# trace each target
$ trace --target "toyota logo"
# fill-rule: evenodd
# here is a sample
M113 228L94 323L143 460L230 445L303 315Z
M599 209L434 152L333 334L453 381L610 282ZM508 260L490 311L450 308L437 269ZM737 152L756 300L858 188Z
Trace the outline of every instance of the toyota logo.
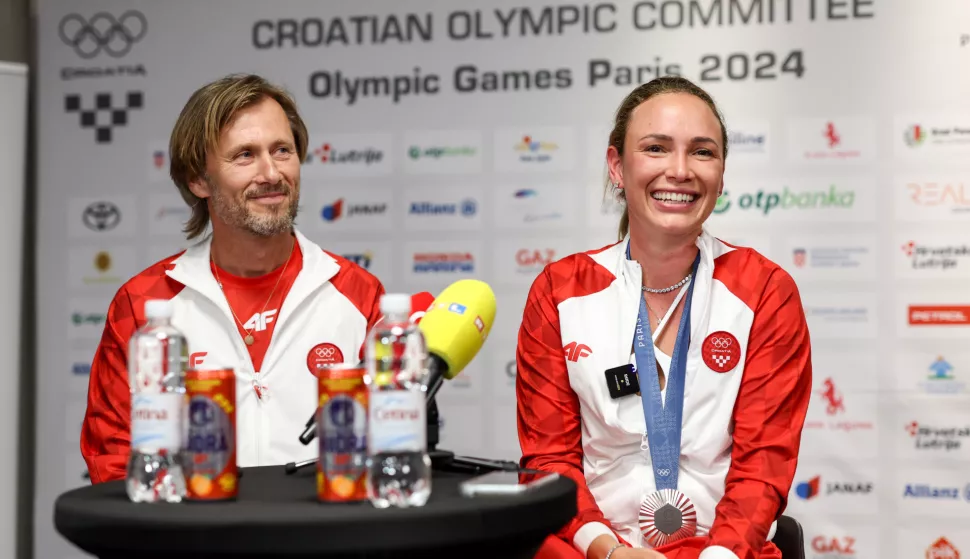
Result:
M62 41L73 48L77 55L86 59L93 58L103 51L109 55L116 58L124 56L129 52L133 44L141 40L147 32L147 20L141 12L129 10L117 18L106 12L99 12L87 20L79 14L69 14L62 19L59 26L59 34Z
M117 226L121 219L121 212L115 205L109 202L95 202L86 207L82 214L82 220L85 226L94 231L105 231L110 230Z
M731 346L733 342L730 338L711 338L711 344L716 348L721 349L725 349Z
M324 347L322 348L316 348L315 352L318 357L325 358L330 358L334 356L335 351L335 347Z

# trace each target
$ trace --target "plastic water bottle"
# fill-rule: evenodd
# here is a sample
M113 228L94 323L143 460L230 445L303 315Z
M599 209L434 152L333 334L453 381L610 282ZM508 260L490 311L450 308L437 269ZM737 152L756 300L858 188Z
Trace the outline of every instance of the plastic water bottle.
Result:
M424 336L417 326L409 322L410 296L405 294L386 294L381 298L380 307L385 319L368 334L365 355L365 382L368 387L368 432L367 485L368 499L376 508L423 506L431 495L431 462L427 452L427 435L425 387L429 358Z
M126 477L127 494L132 502L180 502L186 494L185 482L181 459L185 405L184 368L187 358L187 347L184 335L171 325L173 308L170 300L148 300L145 305L146 324L134 333L129 343L128 367L131 396L131 448Z

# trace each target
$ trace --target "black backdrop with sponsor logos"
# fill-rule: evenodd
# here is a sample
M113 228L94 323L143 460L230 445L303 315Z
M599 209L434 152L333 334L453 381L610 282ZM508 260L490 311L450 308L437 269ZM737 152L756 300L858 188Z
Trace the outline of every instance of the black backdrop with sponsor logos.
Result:
M293 91L310 129L311 154L303 168L300 229L325 247L346 255L377 274L391 291L439 290L459 277L483 278L496 290L500 310L486 348L465 373L442 390L442 445L459 452L513 459L518 456L513 388L515 336L528 285L546 262L614 241L618 205L603 197L604 149L613 111L632 86L660 74L684 74L710 91L722 107L731 135L725 193L708 228L725 240L754 247L787 269L800 287L813 338L815 390L788 512L803 522L812 557L950 557L970 552L970 409L968 400L970 312L970 107L970 5L963 0L917 3L898 0L672 0L534 4L504 0L458 3L423 0L322 4L305 0L278 4L222 0L163 2L38 0L39 141L38 328L39 352L36 529L37 557L53 558L79 555L52 533L51 504L60 491L87 483L77 445L90 365L110 298L125 278L186 245L179 232L188 212L167 175L167 139L187 95L202 84L230 72L257 71Z

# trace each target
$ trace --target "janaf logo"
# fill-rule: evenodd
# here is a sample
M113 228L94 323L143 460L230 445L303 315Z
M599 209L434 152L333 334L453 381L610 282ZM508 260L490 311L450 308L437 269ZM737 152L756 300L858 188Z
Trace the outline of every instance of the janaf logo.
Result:
M828 190L807 191L799 192L793 191L786 187L780 192L759 190L753 193L742 194L734 204L730 198L730 194L726 189L718 199L713 212L719 214L727 212L733 205L742 211L755 210L766 216L773 211L780 210L852 209L854 203L854 190L841 190L831 184Z

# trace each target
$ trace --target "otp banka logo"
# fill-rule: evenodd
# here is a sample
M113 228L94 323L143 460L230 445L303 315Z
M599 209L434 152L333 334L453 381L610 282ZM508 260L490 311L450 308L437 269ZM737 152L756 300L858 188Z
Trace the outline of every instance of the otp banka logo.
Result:
M343 254L342 257L366 270L370 268L371 263L373 259L373 253L369 251L366 251L362 253L353 253Z
M767 217L773 211L784 210L819 210L832 208L839 209L852 209L855 199L855 192L851 190L841 190L835 185L830 185L829 190L804 191L800 192L791 190L787 185L780 192L759 190L753 193L745 193L739 196L736 203L732 199L728 190L724 190L721 196L717 200L714 210L714 214L722 214L732 209L745 211L754 210Z

